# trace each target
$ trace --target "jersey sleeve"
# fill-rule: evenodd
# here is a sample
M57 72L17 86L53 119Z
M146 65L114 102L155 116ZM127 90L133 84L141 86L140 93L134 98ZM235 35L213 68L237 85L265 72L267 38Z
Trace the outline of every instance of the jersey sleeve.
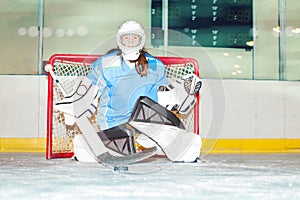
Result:
M156 85L159 86L163 85L167 85L168 84L168 80L165 74L165 71L166 69L164 65L161 61L157 59L157 66L156 71L158 76Z
M98 88L100 96L104 93L104 91L106 88L106 82L104 76L102 63L102 59L100 58L94 62L91 67L92 67L92 69L88 75L87 74L87 78L91 80L93 85L96 85Z

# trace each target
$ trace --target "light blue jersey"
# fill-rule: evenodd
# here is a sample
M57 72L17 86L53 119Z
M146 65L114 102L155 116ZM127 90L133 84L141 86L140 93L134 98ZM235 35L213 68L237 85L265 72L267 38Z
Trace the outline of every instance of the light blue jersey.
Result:
M102 56L92 64L92 70L87 77L91 80L93 84L97 85L100 93L100 102L98 106L98 122L102 130L114 127L123 124L127 122L132 112L137 99L141 96L146 96L156 101L158 100L157 93L158 87L161 85L166 85L168 82L165 76L165 68L161 61L146 53L145 55L148 61L148 75L141 77L136 71L135 67L131 68L124 62L121 56L117 55L118 51Z

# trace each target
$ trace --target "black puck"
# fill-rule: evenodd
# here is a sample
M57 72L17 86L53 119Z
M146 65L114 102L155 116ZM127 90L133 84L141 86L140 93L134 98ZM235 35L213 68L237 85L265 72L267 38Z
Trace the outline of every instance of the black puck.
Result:
M128 170L128 166L114 166L114 171L123 172L127 172Z

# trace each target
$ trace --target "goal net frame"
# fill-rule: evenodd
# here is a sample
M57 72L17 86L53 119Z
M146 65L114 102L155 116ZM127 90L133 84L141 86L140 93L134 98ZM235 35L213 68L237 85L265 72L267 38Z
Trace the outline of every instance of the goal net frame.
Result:
M74 154L72 148L72 140L74 136L74 133L68 135L66 132L64 134L64 129L57 131L56 126L57 116L55 116L56 110L55 112L54 105L59 98L58 96L59 90L55 84L53 79L49 73L48 76L48 88L47 111L46 157L47 159L60 158L71 158ZM73 70L73 74L69 74L64 72L64 68L68 70L69 69L77 67L83 68L88 67L102 55L76 54L55 54L50 57L48 62L53 68L53 70L62 85L61 80L71 77L75 78L83 75L81 74L77 75L77 70ZM166 68L166 76L169 78L180 78L185 75L190 73L194 73L195 75L199 76L199 67L198 63L195 59L191 58L171 57L167 57L157 56L157 58L162 61ZM196 103L192 111L191 118L186 118L187 122L184 123L190 123L191 125L188 130L195 133L195 134L199 134L199 119L200 97L199 92L196 95ZM61 149L59 148L60 142L65 143L67 147ZM60 122L62 126L66 126L63 120ZM58 72L58 65L63 71ZM181 120L185 117L179 116L179 119ZM74 127L76 128L76 124Z

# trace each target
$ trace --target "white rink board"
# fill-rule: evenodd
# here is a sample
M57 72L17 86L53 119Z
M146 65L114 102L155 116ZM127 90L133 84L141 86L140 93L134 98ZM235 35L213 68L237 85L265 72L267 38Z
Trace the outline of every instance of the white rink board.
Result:
M284 99L285 103L286 116L285 119L285 133L284 138L299 138L300 136L300 87L300 83L298 82L288 82L287 81L285 90L286 98Z
M254 112L255 124L255 138L270 138L274 137L279 138L284 138L285 114L285 102L284 100L286 97L285 91L286 85L284 82L277 82L259 81L255 81L255 93L254 102L255 108Z
M0 138L38 138L45 137L46 133L46 129L47 91L47 80L46 76L20 75L2 75L0 78L0 85L1 83L0 92L1 99L0 102Z
M299 105L300 99L300 82L268 81L238 80L214 80L206 79L201 92L200 109L201 113L200 118L200 134L206 138L215 138L234 139L276 138L300 138L300 109ZM211 127L215 126L212 122L214 117L220 117L220 113L217 108L224 104L225 114L222 120L223 126L219 133L211 132ZM221 92L222 88L216 89L217 82L222 82L222 86L224 91L224 97L219 96L217 100L212 101L211 90L217 90ZM219 105L214 107L214 103ZM223 104L219 101L225 101Z

